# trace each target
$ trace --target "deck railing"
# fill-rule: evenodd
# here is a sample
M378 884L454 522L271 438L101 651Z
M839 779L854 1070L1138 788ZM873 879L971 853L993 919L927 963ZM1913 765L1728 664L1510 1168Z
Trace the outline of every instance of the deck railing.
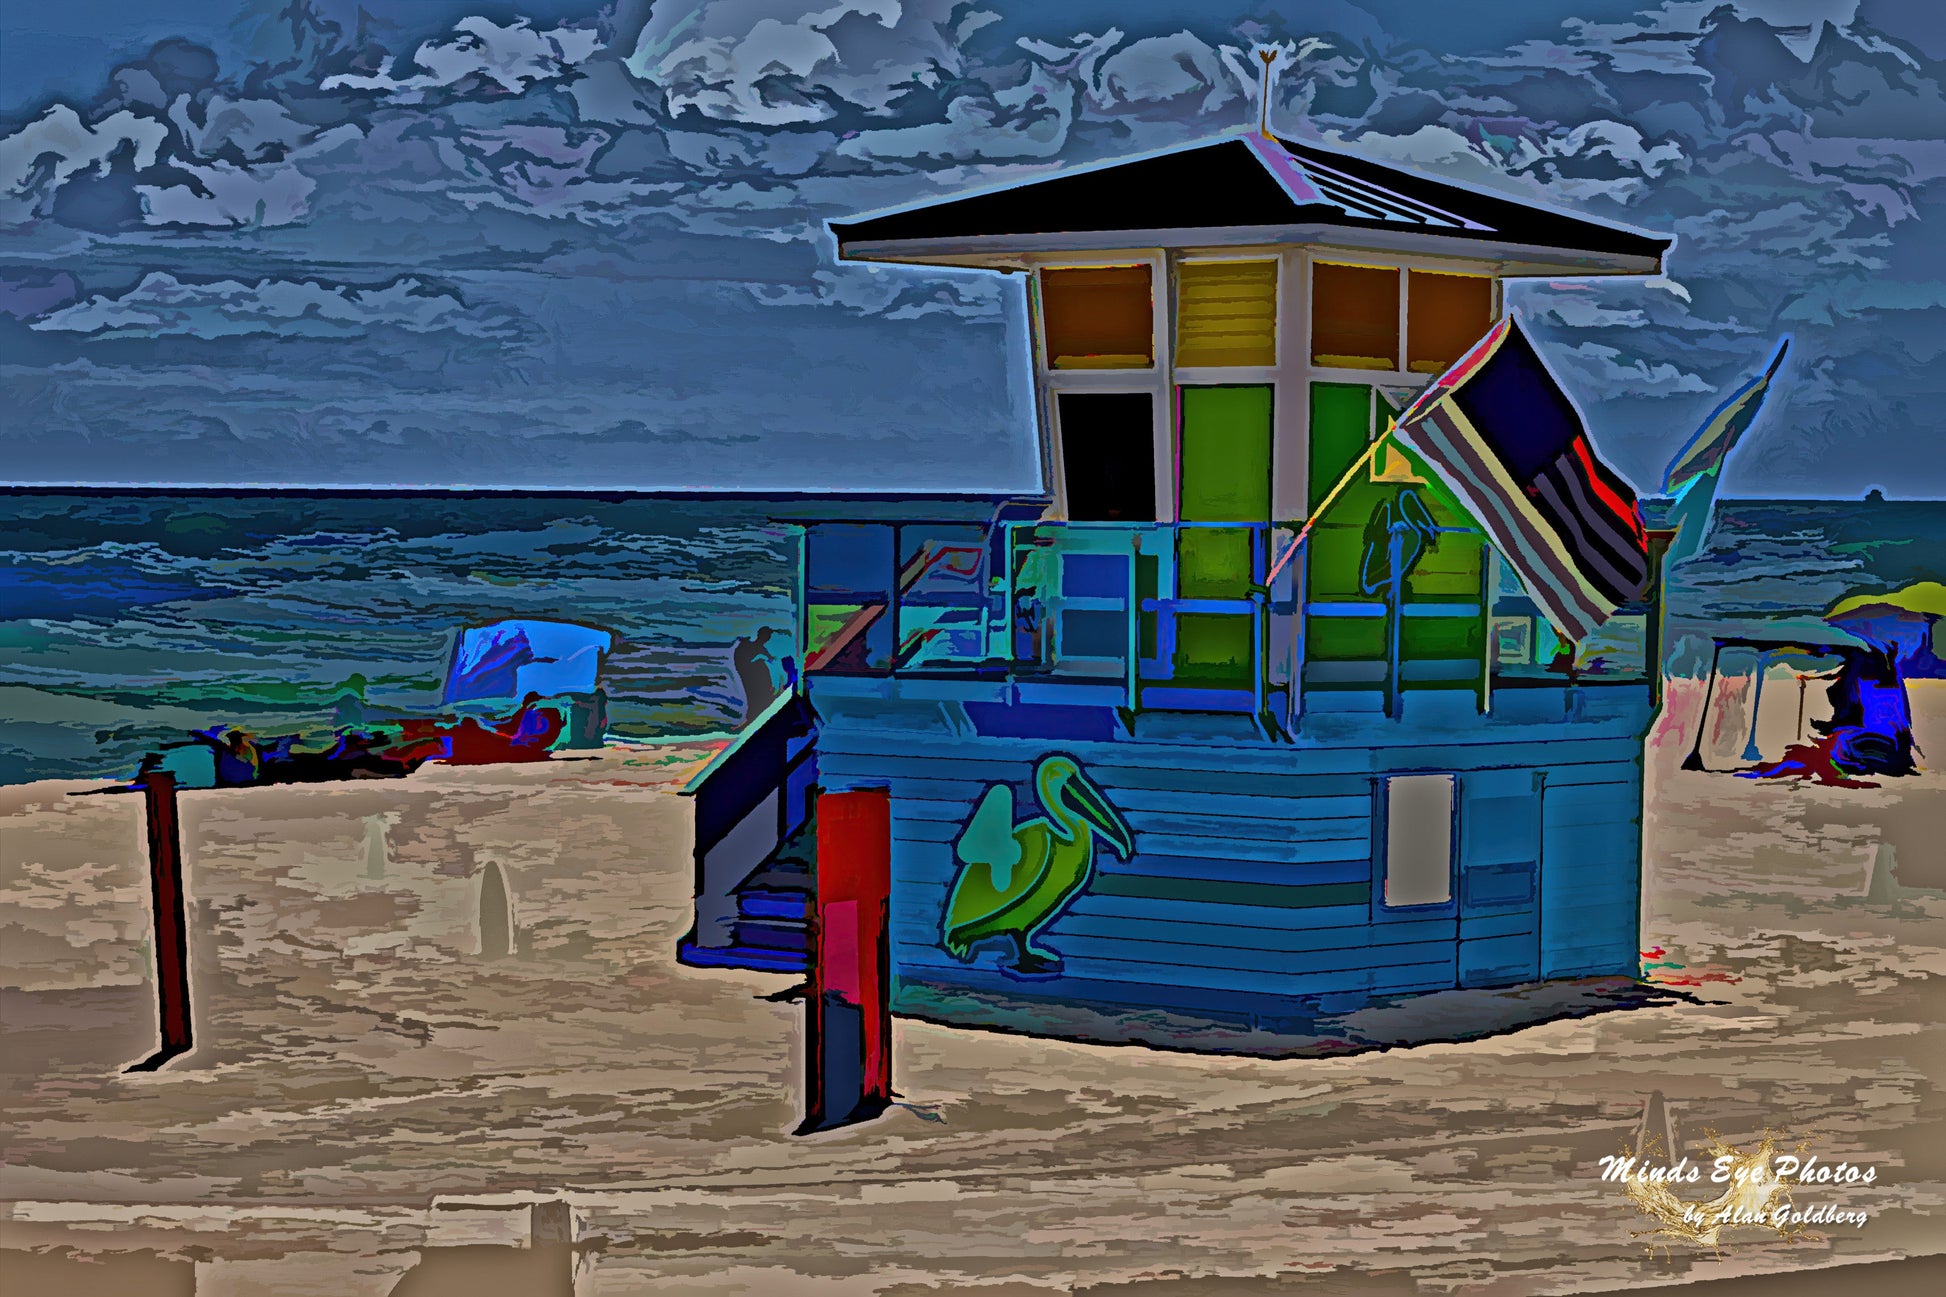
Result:
M1287 715L1295 705L1296 653L1302 649L1296 618L1304 565L1293 562L1269 580L1272 558L1290 543L1291 529L1264 523L1193 522L1128 524L1043 522L1010 525L1004 548L1009 560L1005 583L1012 659L1020 670L1051 678L1115 680L1125 708L1225 712L1268 717L1274 708Z
M1293 526L1256 522L1033 522L817 524L807 528L799 629L808 674L988 679L1012 683L1022 699L1114 705L1127 711L1185 711L1244 714L1290 734L1306 705L1361 708L1375 698L1396 715L1402 690L1441 689L1473 693L1484 711L1495 687L1538 684L1640 682L1652 651L1653 606L1625 608L1599 644L1556 647L1538 615L1489 550L1468 595L1309 590L1315 535L1301 540Z
M1292 528L1263 523L1031 522L981 526L924 523L820 524L807 529L800 632L809 674L1003 677L1025 683L1045 698L1105 699L1130 710L1157 708L1295 717L1303 645L1299 617L1304 563L1287 561L1272 579L1271 565L1291 545Z

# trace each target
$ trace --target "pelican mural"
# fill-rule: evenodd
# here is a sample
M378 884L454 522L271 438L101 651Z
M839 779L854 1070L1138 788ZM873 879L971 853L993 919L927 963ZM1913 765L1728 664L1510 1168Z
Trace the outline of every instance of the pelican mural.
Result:
M946 903L942 931L945 950L958 960L970 960L973 945L991 937L1011 937L1017 957L1005 970L1020 975L1046 975L1060 971L1059 955L1036 947L1033 939L1086 887L1094 871L1096 835L1101 836L1122 860L1133 854L1133 836L1128 824L1071 756L1051 754L1042 758L1035 769L1035 791L1045 814L1015 824L1012 786L999 782L987 790L955 843L955 855L961 866Z

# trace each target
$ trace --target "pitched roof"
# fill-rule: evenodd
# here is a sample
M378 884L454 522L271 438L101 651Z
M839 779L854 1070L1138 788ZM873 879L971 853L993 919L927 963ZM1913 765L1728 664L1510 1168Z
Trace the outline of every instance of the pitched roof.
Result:
M833 225L841 256L920 261L925 253L1024 251L1108 246L1103 237L1122 232L1141 233L1140 247L1237 242L1214 235L1219 230L1259 237L1287 231L1301 236L1291 241L1333 241L1400 247L1417 236L1478 243L1482 257L1496 255L1486 247L1532 249L1572 267L1640 272L1657 269L1672 240L1472 188L1342 152L1251 132Z

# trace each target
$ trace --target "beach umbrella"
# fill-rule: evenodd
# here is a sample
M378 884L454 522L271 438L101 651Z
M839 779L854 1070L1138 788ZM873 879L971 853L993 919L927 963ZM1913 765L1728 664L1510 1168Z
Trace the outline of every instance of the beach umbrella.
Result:
M1858 594L1839 600L1824 614L1825 622L1893 652L1903 675L1932 677L1946 676L1946 663L1936 656L1934 641L1935 626L1946 613L1946 585L1936 581L1918 581L1889 592Z

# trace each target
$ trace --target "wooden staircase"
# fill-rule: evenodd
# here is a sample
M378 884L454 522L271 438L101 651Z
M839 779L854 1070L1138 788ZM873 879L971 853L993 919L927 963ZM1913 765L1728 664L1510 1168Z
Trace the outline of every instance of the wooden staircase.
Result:
M684 790L696 803L696 923L678 943L677 960L689 966L794 973L807 972L811 943L809 918L815 885L815 834L812 795L816 777L815 722L800 699L786 696L757 718Z
M691 966L794 973L808 972L811 940L810 918L815 882L809 862L785 856L799 839L793 838L781 851L734 891L737 912L731 926L732 939L727 946L704 947L686 937L678 946L678 961Z

